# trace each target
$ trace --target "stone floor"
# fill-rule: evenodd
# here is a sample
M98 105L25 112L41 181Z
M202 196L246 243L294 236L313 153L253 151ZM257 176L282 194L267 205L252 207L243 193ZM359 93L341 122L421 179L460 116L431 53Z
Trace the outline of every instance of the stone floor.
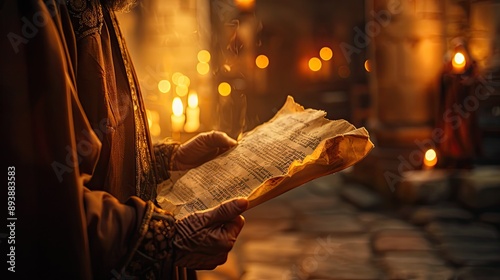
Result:
M315 180L246 212L246 224L226 264L213 271L198 271L199 280L254 280L277 279L281 280L394 279L500 279L500 233L498 225L481 222L477 214L451 204L413 207L409 210L388 210L379 196L362 186L345 182L340 173Z

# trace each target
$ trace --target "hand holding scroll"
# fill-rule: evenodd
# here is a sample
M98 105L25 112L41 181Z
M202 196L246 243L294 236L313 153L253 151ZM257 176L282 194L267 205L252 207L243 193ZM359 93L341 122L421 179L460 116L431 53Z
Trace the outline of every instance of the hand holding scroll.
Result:
M198 166L212 159L225 152L237 144L236 140L232 139L225 133L217 131L210 131L212 132L201 133L196 136L187 142L181 145L180 146L174 155L173 170L187 170Z
M210 210L191 214L175 222L176 233L173 240L173 244L175 252L175 265L200 270L209 269L213 269L227 260L228 253L232 248L244 224L244 218L240 215L248 208L248 200L241 198L232 200Z

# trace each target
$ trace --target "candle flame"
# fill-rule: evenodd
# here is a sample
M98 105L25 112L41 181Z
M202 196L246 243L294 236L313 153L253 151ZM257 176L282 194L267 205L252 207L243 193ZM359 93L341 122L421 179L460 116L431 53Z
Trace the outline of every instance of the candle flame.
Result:
M466 60L464 54L460 52L457 52L454 56L452 61L452 65L455 67L464 67L466 63Z
M432 167L436 165L437 163L437 154L435 150L433 149L428 149L425 154L424 159L424 165L427 167Z
M191 108L196 108L198 105L198 96L196 92L191 92L188 97L188 106Z
M178 85L179 78L183 76L183 74L179 72L176 72L172 74L172 79L171 77L172 82L176 85Z
M177 81L177 83L180 87L181 86L189 87L190 83L190 78L188 76L182 75L181 77L180 75Z
M172 111L175 116L180 116L182 115L184 110L182 101L179 97L175 97L173 100L172 105Z

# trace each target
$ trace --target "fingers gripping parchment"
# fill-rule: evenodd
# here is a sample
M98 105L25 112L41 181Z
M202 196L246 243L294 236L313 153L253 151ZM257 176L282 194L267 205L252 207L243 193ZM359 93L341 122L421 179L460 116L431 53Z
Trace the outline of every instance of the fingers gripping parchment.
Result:
M231 250L244 224L244 218L240 215L248 208L248 200L240 198L225 203L217 207L207 211L194 213L176 222L176 234L174 238L175 257L176 265L194 269L212 269L226 261L228 252Z

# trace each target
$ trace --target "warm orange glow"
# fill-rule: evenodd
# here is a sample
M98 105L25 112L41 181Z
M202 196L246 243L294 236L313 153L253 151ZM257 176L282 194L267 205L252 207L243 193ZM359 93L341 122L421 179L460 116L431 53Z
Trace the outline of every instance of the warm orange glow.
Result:
M197 107L198 105L198 96L196 92L191 92L188 96L188 107L193 108Z
M231 87L229 83L225 82L221 82L218 87L218 91L221 96L226 96L230 95L231 91Z
M461 52L457 52L454 56L452 62L453 66L456 67L464 67L466 63L465 57Z
M452 60L453 72L458 73L463 73L466 65L466 59L463 53L459 52L456 52Z
M172 105L172 111L174 116L179 116L183 115L184 109L182 101L179 97L175 97L173 100Z
M201 75L205 75L210 71L210 67L208 63L204 62L199 62L197 65L197 72Z
M183 128L185 120L184 109L184 107L182 101L179 97L175 97L172 102L172 112L173 114L171 115L172 131L174 133L179 133Z
M200 126L200 109L198 106L198 96L196 92L193 91L189 93L188 98L188 106L186 109L186 122L184 126L184 130L187 132L194 132L198 130Z
M324 47L319 51L320 58L326 61L330 60L333 56L333 51L328 47Z
M227 64L224 64L223 66L226 71L229 72L231 71L231 66Z
M437 155L435 150L434 149L430 149L426 151L424 158L424 162L423 162L425 167L430 168L436 165L437 163Z
M181 85L184 86L189 87L190 83L190 81L189 77L188 77L184 75L181 76L180 75L177 81L177 83L180 87Z
M244 10L248 10L253 8L255 3L255 0L234 0L235 3L238 8Z
M158 88L160 92L165 93L169 92L171 88L171 84L170 83L168 80L161 80L158 84Z
M146 108L146 113L148 122L148 126L150 129L153 123L151 115L151 111L147 109Z
M372 71L372 67L371 62L369 59L367 59L364 64L365 69L367 72L371 72Z
M207 63L209 62L211 58L211 53L206 50L202 50L198 52L197 57L200 63L201 62Z
M148 124L149 130L152 136L156 137L160 135L161 133L161 129L158 122L159 122L159 114L158 112L153 110L153 111L146 109L147 118L148 120Z
M267 56L263 55L258 55L255 61L255 62L258 68L264 69L265 67L266 69L269 64L269 60Z
M186 96L188 92L188 87L184 85L178 85L176 88L176 93L177 95L183 97L181 96Z
M175 72L172 76L172 82L177 85L178 85L178 82L179 78L183 76L183 74L179 72Z
M315 72L320 70L322 66L322 63L320 59L316 57L314 57L310 59L308 63L310 70Z
M161 133L161 128L159 124L157 123L155 123L151 126L150 131L151 135L155 137L159 136Z

